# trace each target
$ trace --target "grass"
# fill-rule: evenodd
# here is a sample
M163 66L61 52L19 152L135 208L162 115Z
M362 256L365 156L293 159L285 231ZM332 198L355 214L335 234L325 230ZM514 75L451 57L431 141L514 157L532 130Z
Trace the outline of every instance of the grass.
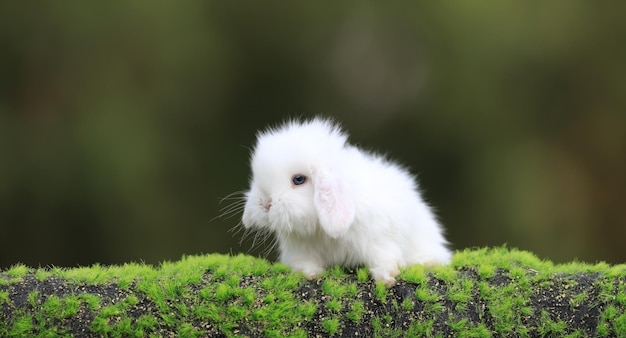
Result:
M347 290L347 286L342 284L339 280L333 279L328 279L323 282L322 287L322 292L334 298L339 298L343 296L346 292Z
M351 309L346 315L347 318L355 322L360 322L365 310L365 309L363 301L355 301L352 305Z
M322 321L322 325L326 332L329 336L333 336L337 334L340 327L340 322L337 318L333 318L331 319L323 319Z
M384 284L380 282L376 282L375 285L375 295L378 300L383 303L385 303L388 292L388 288Z
M402 271L395 286L390 288L371 280L366 266L348 270L338 267L329 268L319 279L307 280L284 265L244 255L216 255L186 256L176 262L165 262L157 266L135 263L113 266L98 265L69 269L55 267L35 269L19 264L0 272L0 336L80 336L84 329L98 336L154 336L173 335L189 337L212 335L243 337L252 335L304 337L313 335L336 336L357 332L363 336L423 336L427 337L446 336L477 337L502 336L626 336L626 266L575 262L559 265L540 259L528 252L501 247L464 250L456 253L450 266L427 268L423 266L411 266Z

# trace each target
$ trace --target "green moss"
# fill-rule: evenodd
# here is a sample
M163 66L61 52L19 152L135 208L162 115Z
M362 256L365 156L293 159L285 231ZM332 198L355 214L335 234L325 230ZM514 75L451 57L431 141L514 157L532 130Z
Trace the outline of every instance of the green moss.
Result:
M201 336L202 332L195 328L190 324L186 323L184 323L179 327L178 332L178 336L183 337L197 337Z
M137 320L137 326L141 333L149 332L154 330L158 323L158 319L151 315L141 315Z
M18 337L24 337L29 336L33 328L33 323L32 316L28 315L22 315L17 318L14 323L9 333L9 336Z
M99 313L99 317L106 318L117 316L121 314L122 314L122 310L120 306L118 305L110 305L112 306L107 306L102 308Z
M11 303L10 302L10 300L8 291L0 291L0 306Z
M52 275L48 270L41 269L37 269L35 272L35 279L36 277L39 281L43 281Z
M391 327L388 323L387 319L383 317L384 318L374 318L372 322L372 326L374 333L374 337L390 337L388 338L402 337L403 333L401 330Z
M434 320L430 319L430 320L419 321L417 320L412 322L407 332L406 337L434 337Z
M615 300L619 305L626 306L626 284L622 283L620 283L618 287L618 291L615 296Z
M457 337L491 337L492 335L491 331L483 324L475 325L465 318L462 318L456 321L454 319L450 319L449 323L451 329L456 333L453 334Z
M600 322L599 322L596 328L596 336L599 337L607 337L609 334L609 330L610 330L609 326L606 322L602 321Z
M615 265L611 266L605 263L599 263L597 267L596 268L596 272L601 271L599 272L603 272L604 276L609 279L619 278L623 278L626 274L626 264Z
M327 277L342 278L346 276L346 275L342 267L338 266L334 266L329 268L325 271L325 274Z
M352 308L351 309L346 315L347 318L355 322L360 322L362 317L365 310L363 301L357 300L352 304Z
M402 303L401 306L404 311L411 311L414 307L414 302L409 298L405 298Z
M496 267L493 265L482 264L478 266L478 274L479 274L481 278L486 279L494 277L496 273Z
M381 302L385 302L387 296L388 290L384 283L378 282L377 282L375 286L375 295L377 299Z
M194 314L198 319L203 320L208 320L214 323L220 323L224 320L221 313L221 309L217 305L213 304L204 304L196 306L192 309L193 316ZM257 314L255 313L253 316Z
M341 301L337 299L330 299L326 305L326 307L327 309L333 312L338 312L341 310L342 306Z
M485 325L481 324L478 325L469 329L465 333L461 333L460 337L474 337L479 338L488 337L492 337L492 332Z
M335 298L339 298L343 296L346 293L347 289L346 285L342 284L339 280L328 279L323 282L322 287L322 291L326 294Z
M541 260L529 253L505 248L464 250L455 254L452 265L431 268L416 266L405 268L398 277L398 283L393 289L372 281L367 268L361 267L352 272L334 266L318 279L309 281L300 274L291 273L288 267L245 255L231 256L219 255L187 256L176 262L165 262L157 266L133 263L116 266L94 266L71 269L51 268L34 270L19 264L0 274L0 308L12 316L0 318L0 336L20 335L35 336L71 335L67 327L59 326L74 317L88 315L94 336L151 336L170 335L193 336L222 335L232 337L261 332L268 336L306 336L312 321L323 318L314 331L332 335L342 335L347 327L370 327L376 336L436 336L442 332L463 337L555 335L578 337L589 333L578 328L564 326L570 315L596 311L599 321L595 334L602 337L626 335L626 269L622 266L613 266L603 263L592 265L576 262L560 265ZM21 298L19 310L10 287L26 279L28 285L35 285ZM546 301L563 314L540 312L544 295L558 295ZM62 285L69 286L54 294L48 292ZM92 294L84 290L99 290ZM579 278L581 271L588 274Z
M369 273L367 269L362 267L357 269L357 279L360 283L364 283L368 281L369 279Z
M39 291L35 290L34 290L27 295L27 302L33 307L34 307L38 306L39 302Z
M457 332L457 334L461 332L465 332L468 326L468 320L466 319L461 319L458 321L450 321L448 322L450 327L453 331Z
M515 293L515 285L510 285L503 288L493 288L489 298L484 300L490 304L489 310L494 320L494 327L496 332L503 335L526 335L526 330L522 322L528 320L532 313L532 309L529 305L529 300L528 295Z
M587 292L582 292L572 297L569 301L570 306L575 307L577 307L583 304L588 298L588 296Z
M7 275L11 276L12 277L22 277L26 275L26 274L30 272L30 268L22 264L16 264L8 270L6 271Z
M491 266L495 269L510 270L516 267L522 267L529 272L538 272L551 270L554 265L550 262L541 260L531 253L525 251L515 250L510 250L505 247L497 247L493 248L489 248L467 249L457 252L453 258L452 266L457 268L469 266Z
M587 334L584 332L580 330L574 330L574 331L563 336L566 338L580 338L587 337Z
M299 315L307 319L308 320L312 319L314 315L317 310L317 306L314 303L310 302L303 302L297 309Z
M254 302L257 296L255 290L252 288L245 288L241 290L240 295L243 303L247 306L251 306Z
M613 328L615 332L616 336L622 337L626 337L626 313L622 313L614 319L613 324Z
M359 290L359 289L356 283L351 283L353 282L349 283L348 284L346 288L346 296L351 299L358 294Z
M440 295L435 291L428 287L428 286L424 284L419 286L415 289L415 294L418 300L424 302L430 302L428 303L436 302L440 299Z
M72 295L69 296L63 299L62 304L62 318L70 318L76 315L81 304L81 300L77 297L79 296Z
M399 278L408 282L416 284L421 284L426 283L427 279L427 268L422 265L414 265L409 267L408 267L401 272Z
M332 318L330 319L323 319L322 321L322 325L324 329L329 336L333 336L338 333L339 327L340 327L340 323L338 319L336 318Z
M603 302L610 302L616 297L615 294L614 286L612 282L607 282L603 283L600 283L599 287L600 291L599 292L598 299Z
M538 332L543 336L553 336L557 337L559 336L563 336L567 327L566 323L560 320L555 321L551 318L550 314L546 311L542 311L540 315L541 316L540 325L538 328Z
M234 295L234 290L229 286L225 284L219 284L216 289L214 297L218 302L223 303L225 302Z
M432 271L435 276L443 281L447 283L454 281L457 277L457 270L449 268L451 267L449 266L435 266Z
M462 304L469 302L468 301L474 297L473 296L474 282L471 280L465 280L459 283L452 284L448 291L448 296L451 301Z
M227 316L234 321L238 321L245 318L249 317L249 313L248 309L240 305L232 304L233 305L228 305L226 312Z

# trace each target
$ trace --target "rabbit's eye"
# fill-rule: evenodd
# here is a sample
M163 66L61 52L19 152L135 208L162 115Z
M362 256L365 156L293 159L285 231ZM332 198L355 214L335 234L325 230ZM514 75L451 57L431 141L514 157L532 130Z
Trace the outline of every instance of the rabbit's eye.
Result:
M297 175L292 176L292 183L295 185L301 185L305 183L307 179L307 177L306 176L299 174L295 174Z

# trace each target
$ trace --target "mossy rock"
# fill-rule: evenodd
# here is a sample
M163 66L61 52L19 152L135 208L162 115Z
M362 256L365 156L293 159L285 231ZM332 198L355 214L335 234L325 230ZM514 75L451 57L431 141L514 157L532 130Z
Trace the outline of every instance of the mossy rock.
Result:
M408 336L466 336L471 337L508 336L603 337L626 336L626 265L572 263L559 266L539 259L530 253L505 248L467 250L456 253L450 266L428 269L421 266L410 267L401 273L395 286L388 288L371 280L365 268L351 269L331 268L319 279L309 280L290 272L286 266L244 255L232 256L220 255L188 256L177 262L168 262L156 267L143 264L128 264L120 266L98 266L69 269L31 269L20 264L0 273L0 336L139 336L208 336L275 337L378 336L385 337Z

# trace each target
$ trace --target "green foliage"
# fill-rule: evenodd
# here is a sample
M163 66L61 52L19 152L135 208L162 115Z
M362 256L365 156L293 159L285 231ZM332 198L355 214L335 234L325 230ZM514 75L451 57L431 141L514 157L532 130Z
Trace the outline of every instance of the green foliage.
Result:
M323 319L322 321L322 325L329 336L333 336L337 334L340 326L340 323L338 319L334 318L330 319Z
M331 311L332 312L338 312L341 310L342 306L342 304L340 300L336 299L330 299L326 305L327 309Z
M373 319L372 323L372 327L374 332L374 337L389 337L393 338L398 337L403 337L403 332L399 329L390 326L388 322L388 318L382 317L384 318L377 318L379 317Z
M352 304L352 308L346 315L347 318L355 322L360 322L361 319L364 312L364 305L363 301L357 300Z
M419 321L417 320L412 322L407 332L407 337L432 337L434 336L433 332L434 320L431 319L427 320Z
M572 307L578 307L580 306L587 300L588 296L587 292L583 292L581 293L576 295L571 298L569 302Z
M150 332L154 331L156 326L157 326L158 322L157 318L151 315L142 315L137 319L137 323L138 333L145 334L146 332Z
M31 315L22 315L17 318L13 324L8 334L9 336L20 337L24 337L29 336L33 328L33 321Z
M12 267L6 271L7 275L8 275L12 277L22 277L27 274L30 270L28 267L22 264L17 264Z
M413 299L408 298L404 299L401 305L401 306L404 311L409 311L413 309L414 305L414 304L412 300Z
M36 290L31 292L27 295L27 301L32 307L36 307L38 305L39 301L39 291Z
M585 311L596 310L599 318L596 335L602 337L626 335L625 287L626 269L602 264L598 266L573 263L558 265L543 261L528 253L501 248L462 251L456 254L452 266L434 268L410 267L400 273L397 286L389 287L371 280L365 268L356 269L356 273L346 273L343 269L333 268L317 280L305 280L301 274L292 273L283 266L243 255L233 256L213 255L184 257L180 262L167 262L155 267L143 264L127 264L120 266L62 269L56 268L35 270L20 266L12 267L12 274L0 273L0 309L10 309L14 315L1 321L0 336L22 335L49 336L70 334L69 328L61 325L71 319L86 315L92 319L89 329L97 336L157 336L164 332L185 336L225 335L231 337L255 330L269 336L306 336L309 321L320 319L318 330L330 336L340 336L347 325L366 325L378 336L437 336L443 328L461 337L514 336L585 336L587 332L568 326L569 316ZM34 287L24 295L22 308L15 309L16 300L8 288L27 279L31 283L67 285L66 292L44 293L44 288ZM547 302L566 312L556 313L541 310L541 302ZM588 275L571 274L575 267ZM101 290L98 294L81 291L86 289ZM401 314L409 319L400 322L395 319ZM541 298L553 294L556 298Z
M481 278L486 279L490 278L494 276L496 272L496 268L494 265L486 264L482 264L478 266L478 272Z
M438 293L430 288L426 285L421 285L416 288L415 294L418 300L425 302L436 302L440 297Z
M416 284L422 284L427 281L427 277L428 269L421 265L416 265L405 268L400 275L400 279Z
M375 287L375 295L377 299L381 302L385 302L387 296L388 290L385 284L380 282L376 282Z
M346 296L350 298L351 298L357 295L359 291L359 289L356 283L352 283L352 282L348 284L346 288Z
M357 280L361 283L365 283L369 278L369 273L367 269L365 268L360 268L358 269L357 270Z
M451 286L448 291L448 295L450 299L454 302L463 304L469 301L473 296L474 282L470 280L464 280L460 283L456 283Z
M555 336L553 337L563 336L567 327L566 323L560 320L555 321L551 318L550 314L546 311L542 311L540 315L541 319L540 321L541 325L539 326L538 331L542 336Z
M0 291L0 306L4 305L5 304L9 304L10 302L9 294L8 291Z
M336 298L343 297L347 290L347 287L339 281L333 279L329 279L324 281L322 285L322 291L326 294L332 297Z
M310 302L303 302L297 309L298 312L301 313L304 318L308 320L311 320L317 310L317 306L314 303Z
M613 324L613 328L615 332L616 335L620 337L625 337L626 335L626 313L621 313L619 316L615 317Z

